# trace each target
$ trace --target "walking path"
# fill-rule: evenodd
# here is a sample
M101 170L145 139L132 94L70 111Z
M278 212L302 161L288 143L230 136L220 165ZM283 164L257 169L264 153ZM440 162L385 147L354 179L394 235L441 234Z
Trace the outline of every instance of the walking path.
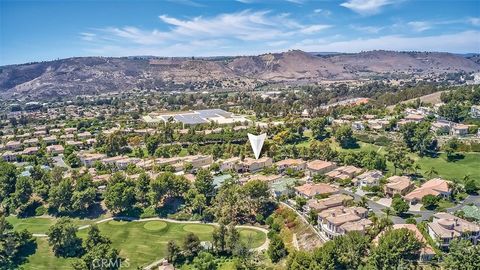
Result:
M191 224L203 224L208 225L219 226L219 223L210 223L198 221L181 221L172 219L155 217L153 218L145 218L141 219L137 218L120 216L116 217L111 217L96 221L94 224L99 224L110 221L115 220L120 220L136 222L159 221L163 221L172 223ZM263 233L267 234L268 230L264 228L248 225L237 225L236 228L240 228L251 229L263 232ZM256 248L252 248L251 250L260 252L268 249L269 240L267 236L265 242L260 246ZM89 224L85 225L79 227L78 230L88 229L91 225ZM47 237L47 234L31 234L35 237Z

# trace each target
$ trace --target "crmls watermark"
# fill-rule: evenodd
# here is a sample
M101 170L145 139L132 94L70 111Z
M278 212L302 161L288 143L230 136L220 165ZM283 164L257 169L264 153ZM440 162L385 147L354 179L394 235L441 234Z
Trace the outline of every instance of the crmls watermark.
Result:
M130 263L128 258L126 259L118 258L116 259L96 259L92 261L92 265L93 269L99 269L114 268L119 269L123 267L130 267Z

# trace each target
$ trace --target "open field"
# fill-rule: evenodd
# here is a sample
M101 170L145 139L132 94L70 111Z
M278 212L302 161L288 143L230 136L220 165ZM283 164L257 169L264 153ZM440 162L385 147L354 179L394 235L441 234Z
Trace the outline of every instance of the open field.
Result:
M47 232L49 227L55 223L56 219L53 217L45 216L25 218L19 218L15 216L9 216L5 219L13 225L15 230L21 230L25 229L34 234L43 234ZM75 218L71 219L73 223L77 225L77 226L88 225L92 224L105 217L101 217L97 219L81 219Z
M184 238L189 232L193 232L199 237L201 241L211 241L214 226L206 224L196 224L174 223L163 221L151 221L141 222L119 221L112 220L98 225L101 232L112 240L112 245L119 250L123 259L128 259L130 263L130 269L135 269L139 266L145 265L166 256L167 241L174 240L181 246ZM71 269L71 264L75 259L71 259L55 258L48 245L47 238L37 238L37 243L38 247L35 254L28 257L28 262L22 266L26 269ZM252 248L261 246L266 241L266 235L262 232L257 230L246 228L239 228L241 240L248 244ZM24 227L39 233L46 232L42 229L48 227L44 219L31 218L26 222L21 223L17 221L16 228ZM88 230L85 229L78 232L79 237L85 238ZM35 224L39 225L38 229L35 229ZM29 224L21 226L18 224Z
M416 161L420 165L422 174L423 173L433 167L437 171L439 176L449 180L453 179L462 180L465 175L470 175L470 177L476 180L479 185L480 183L480 153L463 153L464 158L454 161L448 162L445 154L440 154L439 158L421 157L415 156Z

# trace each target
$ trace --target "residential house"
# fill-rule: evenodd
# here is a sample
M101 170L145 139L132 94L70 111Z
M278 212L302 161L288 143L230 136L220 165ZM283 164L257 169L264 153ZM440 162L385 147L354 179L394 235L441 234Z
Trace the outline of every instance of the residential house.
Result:
M276 162L275 164L280 172L282 172L289 168L295 171L301 171L306 169L307 163L307 162L301 159L286 159Z
M245 158L243 162L243 166L242 171L245 172L256 172L263 169L263 168L272 166L273 162L271 158L267 157L263 157L258 159L249 158Z
M420 114L409 114L403 118L409 122L414 122L418 123L424 120L425 116Z
M312 177L319 174L324 174L336 168L336 164L333 162L326 161L320 160L313 160L315 161L308 162L307 167L310 177Z
M7 151L2 154L2 159L5 161L9 162L13 162L17 160L17 155L19 154L9 151Z
M335 169L325 174L328 177L338 180L352 179L363 171L363 169L353 166L350 165L346 166L342 166Z
M473 105L471 108L470 114L472 118L480 118L480 105Z
M61 145L49 145L51 146L47 146L46 149L47 153L54 154L63 154L64 150L64 147Z
M79 140L83 140L88 139L92 137L92 134L90 132L86 131L85 132L79 133L78 132L77 137Z
M297 195L300 196L307 198L312 198L316 196L317 195L326 195L338 192L338 189L328 184L322 183L316 183L318 184L311 183L307 183L305 184L294 188Z
M375 186L379 185L380 180L383 178L383 174L381 171L377 170L371 170L373 171L368 171L362 174L357 176L353 181L354 184L361 187L364 187L369 186L367 187Z
M414 188L414 185L410 178L411 177L403 176L392 176L388 178L387 179L387 184L385 184L384 189L385 194L389 197L392 197L397 194L404 196Z
M9 141L5 144L4 148L7 150L17 150L21 148L22 146L21 142L17 141Z
M450 135L455 136L464 136L468 134L469 125L459 124L455 124L451 127L450 134Z
M40 143L39 142L38 138L30 138L32 139L27 139L23 141L23 144L27 146L36 146Z
M200 168L211 165L213 163L213 159L212 156L208 155L191 155L193 156L188 156L184 157L184 162L187 162L192 164L193 168Z
M441 248L447 248L450 244L452 240L460 238L465 239L471 241L475 245L480 243L480 225L468 221L457 217L451 214L443 212L433 214L433 218L432 222L428 223L428 230L429 234L437 243Z
M220 167L220 171L224 172L227 171L231 170L236 172L241 171L241 170L243 167L242 162L240 157L234 157L227 159L223 160L219 160Z
M303 210L305 213L309 213L311 211L318 213L327 209L343 205L348 201L352 201L353 199L352 197L344 194L333 194L327 198L321 199L320 200L316 199L309 199L305 205L303 206Z
M83 164L87 167L92 167L95 161L99 161L107 157L105 154L95 153L81 153L79 156L79 158L82 164Z
M356 231L363 233L374 223L367 218L368 210L362 207L350 207L338 206L323 211L318 214L318 226L321 232L322 237L326 238L326 240L330 240L337 236L343 235L349 232Z
M352 122L352 129L360 131L360 130L364 130L365 128L365 126L363 122L359 121L356 121Z
M452 122L445 120L437 120L431 124L431 129L433 132L440 133L450 133L451 125L452 127Z
M20 151L20 154L25 155L32 155L38 153L39 149L38 147L29 147L25 148L21 153Z
M48 145L53 144L57 142L57 140L56 136L50 136L42 138L43 142L47 144Z
M65 128L64 131L66 134L72 134L76 132L77 130L77 128L73 128L73 127L71 128Z
M447 198L450 196L451 192L448 181L439 178L435 178L428 181L423 184L419 187L415 189L411 192L405 195L405 199L411 204L415 204L421 201L425 195L432 195Z

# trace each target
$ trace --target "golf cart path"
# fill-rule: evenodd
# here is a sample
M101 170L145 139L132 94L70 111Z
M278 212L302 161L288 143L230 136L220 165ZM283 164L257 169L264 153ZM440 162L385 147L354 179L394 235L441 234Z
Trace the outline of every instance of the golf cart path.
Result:
M217 223L210 223L198 221L181 221L172 219L155 217L151 218L143 218L143 219L128 217L119 216L117 217L113 217L107 218L94 222L94 224L99 224L110 221L115 220L119 220L137 222L159 221L163 221L172 223L187 224L200 224L218 226L220 225ZM268 230L264 228L248 225L237 225L236 228L242 228L255 230L260 231L266 234L268 233ZM269 245L269 240L267 236L265 242L260 246L256 248L250 249L253 251L262 251L267 250ZM88 224L88 225L79 226L78 230L83 230L88 228L92 225ZM47 237L47 234L31 234L35 237Z

